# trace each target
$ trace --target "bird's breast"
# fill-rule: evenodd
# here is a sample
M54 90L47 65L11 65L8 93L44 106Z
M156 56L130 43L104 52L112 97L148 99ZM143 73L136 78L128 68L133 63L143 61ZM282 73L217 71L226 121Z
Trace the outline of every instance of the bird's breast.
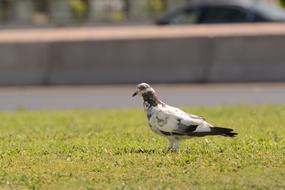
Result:
M161 135L164 135L163 132L169 132L172 130L170 124L172 123L171 120L170 116L158 106L150 106L146 103L144 103L145 112L147 116L148 120L149 127L150 127L152 131Z
M149 122L152 127L155 128L156 128L160 130L168 130L165 128L167 128L169 120L169 116L160 110L153 109L151 115L150 119L149 117Z

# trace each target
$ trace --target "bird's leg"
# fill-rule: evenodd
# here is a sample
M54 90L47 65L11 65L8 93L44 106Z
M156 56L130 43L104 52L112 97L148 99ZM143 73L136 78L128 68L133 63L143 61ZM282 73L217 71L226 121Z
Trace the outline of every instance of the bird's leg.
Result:
M163 152L166 153L170 151L172 148L173 150L174 142L175 142L174 139L170 138L169 139L169 143L168 147L165 148Z
M179 141L180 140L175 139L174 144L173 142L173 147L172 148L173 152L176 152L176 154L179 150L179 144L180 146Z

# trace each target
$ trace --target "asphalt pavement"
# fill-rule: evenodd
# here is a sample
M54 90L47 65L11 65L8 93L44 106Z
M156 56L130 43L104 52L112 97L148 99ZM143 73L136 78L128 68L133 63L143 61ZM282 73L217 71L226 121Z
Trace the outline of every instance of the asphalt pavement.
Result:
M141 107L142 103L142 99L138 97L132 98L131 96L135 89L135 85L101 85L97 86L49 86L45 87L41 86L4 87L0 87L0 111L10 111L20 109L43 110L83 109L119 108L134 108ZM266 105L271 104L276 105L285 105L285 83L258 83L254 84L193 84L171 85L153 85L160 98L165 102L171 105L182 107L191 106L214 106L237 105Z

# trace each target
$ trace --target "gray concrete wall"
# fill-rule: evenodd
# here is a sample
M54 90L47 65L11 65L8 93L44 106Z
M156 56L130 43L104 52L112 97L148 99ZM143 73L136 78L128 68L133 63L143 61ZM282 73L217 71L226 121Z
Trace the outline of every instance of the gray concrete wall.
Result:
M48 46L47 44L39 43L0 43L0 85L11 85L34 84L38 85L42 84L45 80L47 72L48 64L47 62L48 52L47 50Z
M285 34L283 35L275 35L247 36L225 37L221 37L214 40L213 51L214 56L208 79L211 82L244 82L267 81L285 81Z
M285 25L275 24L267 25L236 25L181 27L173 27L117 28L54 29L15 31L0 31L0 85L6 85L77 84L98 84L115 83L162 82L168 83L179 82L232 82L285 81Z

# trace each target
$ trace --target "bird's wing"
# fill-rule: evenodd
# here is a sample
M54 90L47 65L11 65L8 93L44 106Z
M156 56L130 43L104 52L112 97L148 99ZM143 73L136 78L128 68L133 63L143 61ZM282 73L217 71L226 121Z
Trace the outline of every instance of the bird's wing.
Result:
M205 120L205 118L201 116L198 116L193 114L189 114L188 113L189 117L196 119L200 119Z
M194 119L200 119L205 120L205 118L201 116L196 115L187 113L180 109L172 106L168 106L168 108L177 114L182 115L186 117L188 116Z
M211 131L211 125L207 123L204 119L198 116L194 117L177 108L168 106L164 109L161 110L164 116L168 118L167 122L164 126L160 128L161 131L168 132L178 135L188 135L191 133L207 132Z
M158 127L161 132L164 133L164 132L179 135L186 135L193 132L200 131L205 131L204 127L202 130L202 128L205 122L202 118L198 117L192 117L183 111L177 108L169 106L165 106L165 107L160 108L155 117L157 123L161 122L162 124Z
M231 137L237 136L237 133L233 132L233 129L227 128L216 127L207 122L203 118L199 118L192 117L183 111L177 108L168 106L164 106L159 108L155 111L154 118L152 115L153 123L156 128L155 130L165 135L169 136L173 135L177 136L181 135L182 136L196 136L217 135L221 135Z

